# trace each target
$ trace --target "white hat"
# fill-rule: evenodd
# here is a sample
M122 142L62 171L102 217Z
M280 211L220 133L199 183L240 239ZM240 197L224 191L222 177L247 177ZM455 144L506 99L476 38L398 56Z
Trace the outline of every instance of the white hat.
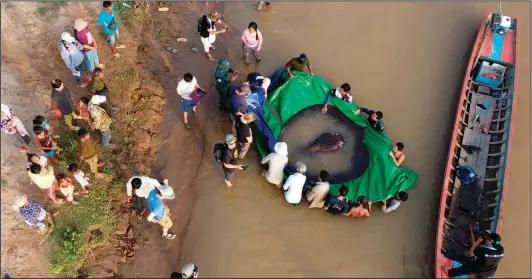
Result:
M100 95L94 95L91 99L91 101L90 102L95 105L97 105L105 102L106 100L106 96Z
M13 207L16 211L17 210L25 205L27 201L27 199L26 195L20 195L16 194L14 198L14 203Z
M227 144L232 144L236 142L236 138L231 134L227 134L225 137L225 140Z
M184 265L183 266L181 270L181 274L182 274L189 277L192 276L193 272L194 272L195 266L193 263L189 263Z
M63 32L61 35L61 39L64 41L71 43L75 40L74 39L68 32Z
M274 149L275 153L286 156L288 155L287 144L284 142L277 142L274 147Z
M79 18L77 19L76 19L74 23L74 27L76 31L80 31L84 29L86 26L87 28L87 22L80 18Z
M158 187L160 188L158 188L162 195L165 199L169 199L171 200L175 198L175 194L172 188L171 187L164 184L163 184Z
M305 164L301 162L297 161L299 162L296 162L296 168L298 172L303 174L305 173L307 169Z

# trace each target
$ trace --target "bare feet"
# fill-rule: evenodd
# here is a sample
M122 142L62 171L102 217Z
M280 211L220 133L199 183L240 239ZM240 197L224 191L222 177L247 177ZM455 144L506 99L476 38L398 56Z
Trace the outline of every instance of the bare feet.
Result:
M228 188L232 188L233 186L233 185L230 181L224 180L226 184L227 189Z

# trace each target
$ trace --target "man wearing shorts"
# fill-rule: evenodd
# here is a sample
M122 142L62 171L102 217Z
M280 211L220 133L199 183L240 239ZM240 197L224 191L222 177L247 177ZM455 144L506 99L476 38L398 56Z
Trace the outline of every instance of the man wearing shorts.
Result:
M98 17L98 24L102 27L105 34L106 34L107 42L111 49L112 54L116 57L120 57L120 54L115 50L118 48L125 48L125 45L118 43L119 35L119 25L118 21L116 17L114 6L112 5L111 1L103 1L103 8L100 13Z
M54 109L62 115L66 124L70 130L79 130L80 128L72 125L72 118L78 118L73 109L70 92L64 85L60 79L56 79L51 82L52 87L51 100L49 106L50 108Z
M199 117L196 109L197 103L189 96L198 90L198 89L204 91L198 84L196 79L191 73L186 73L181 81L180 80L176 89L178 94L182 97L182 101L184 113L184 124L186 128L190 129L191 125L188 121L188 113L192 107L194 118Z
M210 49L215 49L214 45L213 45L216 39L216 34L225 33L229 29L228 25L223 22L219 19L219 15L215 9L209 15L205 15L201 17L201 22L198 27L198 31L200 34L201 41L203 45L206 55L209 60L213 61L215 60L210 53ZM226 28L219 31L216 31L215 23L223 24Z
M238 164L238 156L239 152L236 146L236 138L231 134L227 134L225 138L226 143L227 147L226 146L225 152L223 156L223 167L225 178L225 182L228 187L233 187L231 182L234 177L234 170L237 169L243 170L244 168L243 166Z
M155 223L159 223L162 227L162 237L170 240L175 239L176 235L168 232L173 225L173 223L170 218L170 210L163 202L164 197L159 190L160 189L154 188L149 194L147 200L148 207L151 212L147 219L147 220Z

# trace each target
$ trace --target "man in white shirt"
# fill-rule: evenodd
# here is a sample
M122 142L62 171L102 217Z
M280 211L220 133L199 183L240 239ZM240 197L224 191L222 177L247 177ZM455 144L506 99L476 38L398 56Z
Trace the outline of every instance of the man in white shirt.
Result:
M352 96L350 93L351 88L349 84L348 83L344 83L339 87L335 89L332 90L327 96L324 104L322 108L322 113L327 113L328 109L328 105L330 101L333 97L336 97L343 100L344 101L350 103L352 103Z
M408 199L408 195L405 191L401 191L393 197L387 200L383 201L383 205L382 205L381 209L384 213L388 213L393 211L397 209L400 205L401 201L405 201Z
M295 206L301 201L303 188L305 184L306 180L306 176L304 174L306 171L306 166L301 162L296 162L296 170L297 172L289 176L287 180L283 186L283 190L285 190L285 198L287 202Z
M135 202L137 210L138 218L141 219L143 214L145 210L143 203L148 196L151 191L156 188L159 188L161 184L155 179L145 176L134 176L129 179L126 185L128 197L130 201L135 195ZM133 197L133 188L134 190L134 195Z
M204 91L198 84L196 79L191 73L186 73L181 81L180 80L176 89L178 94L182 97L182 101L184 112L184 124L186 128L190 129L192 127L188 121L188 113L192 107L194 117L197 118L198 116L197 109L196 111L197 103L190 96L199 89Z
M264 164L268 163L269 165L268 171L263 171L263 177L264 175L269 183L275 184L279 188L281 188L281 185L284 179L284 169L288 162L288 157L287 144L284 142L277 142L274 147L274 152L269 154L261 160L261 163Z

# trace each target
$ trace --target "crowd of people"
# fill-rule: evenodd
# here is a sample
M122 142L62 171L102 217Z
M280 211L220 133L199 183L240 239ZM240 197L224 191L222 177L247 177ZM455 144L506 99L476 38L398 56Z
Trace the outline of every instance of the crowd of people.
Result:
M33 121L35 140L42 155L30 152L31 137L22 123L7 105L1 104L1 130L8 134L16 134L21 144L16 148L21 152L25 152L28 160L26 167L30 180L54 203L67 202L74 206L80 203L76 199L77 191L73 181L78 183L83 195L88 195L92 179L105 179L107 175L99 170L105 163L99 160L99 153L89 131L73 124L86 122L92 131L99 130L101 137L100 147L112 149L111 132L113 112L119 109L111 104L111 95L104 81L104 66L99 60L96 41L83 19L75 19L73 36L66 31L61 34L59 42L61 56L79 88L87 88L87 95L80 98L76 106L72 102L72 95L61 79L51 80L51 100L49 106L55 116L62 117L67 128L76 132L79 141L78 158L89 166L91 176L80 169L79 162L67 162L66 172L58 164L57 154L67 152L55 141L60 137L45 116L37 115ZM285 179L285 169L289 161L289 146L284 142L276 142L273 152L262 158L261 163L269 167L261 172L267 181L283 191L286 202L296 207L304 197L309 202L309 208L320 208L331 214L357 218L370 217L372 202L363 195L352 201L346 199L350 189L342 185L336 194L330 193L329 174L326 169L321 171L316 181L307 181L305 164L301 161L295 164L295 171ZM239 164L245 157L253 141L253 136L250 126L257 117L254 113L248 112L247 95L261 89L266 97L271 80L258 73L249 74L246 81L238 85L234 83L239 73L233 70L230 62L222 57L218 62L214 75L216 88L220 97L219 110L230 115L233 130L226 135L219 159L224 173L224 182L228 188L232 188L236 171L247 169L247 165ZM167 179L162 182L146 176L134 176L127 181L125 189L129 201L134 204L138 219L144 218L147 207L150 212L146 220L162 225L162 238L172 240L177 236L169 231L173 225L170 210L165 201L175 199L175 194ZM38 228L41 234L53 229L53 217L39 203L23 194L15 194L13 208L19 212L29 226ZM182 99L184 124L187 129L193 128L187 117L191 109L194 117L198 117L198 106L206 92L191 73L185 73L183 79L179 81L176 90ZM198 31L205 55L211 61L215 60L211 52L215 49L216 35L225 33L230 27L221 20L217 10L198 18ZM119 40L119 24L113 3L105 1L96 22L102 29L113 56L119 57L118 49L126 47ZM241 35L244 64L248 65L251 53L256 62L260 62L263 37L256 22L251 22ZM287 62L283 70L289 78L295 78L294 72L307 70L314 75L309 59L304 53ZM326 94L321 113L327 113L332 98L338 98L346 102L352 102L351 87L347 82ZM378 131L384 131L383 112L359 107L353 114L365 113L370 127ZM387 200L379 201L382 212L387 213L394 211L408 198L408 194L402 191ZM173 272L170 278L195 278L199 277L198 268L195 264L185 264L180 273ZM388 154L398 167L405 161L404 144L398 141ZM499 236L489 236L492 242L501 241ZM220 30L216 30L216 23L225 26ZM51 163L61 170L56 174ZM259 10L265 2L259 1ZM62 197L56 196L58 190Z

